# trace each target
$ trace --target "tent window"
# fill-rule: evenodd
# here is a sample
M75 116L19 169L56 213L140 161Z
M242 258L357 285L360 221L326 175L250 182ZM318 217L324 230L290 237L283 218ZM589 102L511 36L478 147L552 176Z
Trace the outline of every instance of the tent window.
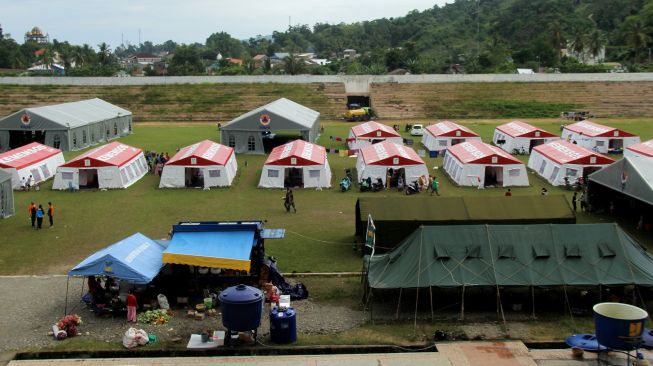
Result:
M466 258L481 258L481 247L478 245L471 245L466 247Z
M73 131L72 136L73 147L77 147L77 139L75 131L74 133Z
M309 177L312 178L320 178L320 170L309 170Z
M536 259L538 259L549 258L550 256L549 249L544 246L539 245L535 245L534 247L533 245L533 254Z
M118 136L116 135L118 135L118 130L117 123L114 122L114 135Z
M498 258L501 259L510 259L515 258L514 249L515 248L511 245L500 245L498 248Z
M605 144L605 142L603 141L596 141L596 145L597 147L600 146L604 146Z
M228 146L234 148L235 146L235 136L231 135L228 138Z
M509 177L519 177L520 175L520 169L509 169L508 172Z
M62 179L67 180L72 180L73 178L73 173L71 172L62 172Z
M123 185L127 184L129 182L127 176L125 169L121 169L120 172Z
M539 169L540 176L541 175L543 175L547 164L546 161L543 160Z
M599 256L602 258L606 258L615 257L616 255L615 251L610 248L607 243L599 243L598 248L599 252Z
M61 144L61 139L59 135L60 134L55 134L53 140L53 147L57 149L59 149Z
M45 179L51 178L50 177L51 175L48 167L47 164L44 164L39 167L39 168L41 171L44 178Z
M565 246L565 256L568 258L579 258L581 257L581 253L580 249L577 245L569 244Z
M434 248L434 255L436 259L441 260L445 260L450 259L450 255L447 248L445 246L436 244Z
M128 122L128 131L131 132L132 132L132 122L130 119Z
M578 170L576 169L567 168L566 171L566 176L571 177L576 177L578 173Z
M83 130L82 133L82 144L87 144L87 135L85 130Z
M440 140L439 142L439 146L447 146L447 140Z
M279 176L279 170L275 170L272 169L268 170L268 177L271 178L278 178Z
M218 170L209 170L208 173L209 173L209 177L214 178L219 178L220 176L220 171Z
M106 137L108 138L110 135L110 129L108 124L106 127Z
M248 151L255 151L256 149L256 145L254 136L249 136L247 145L248 147Z

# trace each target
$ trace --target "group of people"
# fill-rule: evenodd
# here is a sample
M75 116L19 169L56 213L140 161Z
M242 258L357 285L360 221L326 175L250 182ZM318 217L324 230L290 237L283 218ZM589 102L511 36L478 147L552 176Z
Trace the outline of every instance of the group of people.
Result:
M121 306L119 295L119 287L112 277L107 277L103 287L100 279L93 276L89 276L87 281L88 287L88 292L91 297L91 306L99 310L107 309L107 305L113 309ZM130 289L126 298L127 321L135 323L137 322L136 312L138 304L134 291Z
M32 201L28 207L28 213L31 223L32 228L38 230L42 228L44 218L47 214L49 221L49 228L53 228L54 224L54 214L55 210L54 206L52 202L48 202L47 213L44 209L41 204L37 205Z
M164 166L170 159L169 153L159 153L147 151L145 154L146 160L149 167L149 171L153 174L160 176L162 172Z
M20 183L20 187L22 191L28 191L32 189L33 188L38 191L38 184L37 184L33 175L29 175L29 177L27 178L23 176L21 179Z

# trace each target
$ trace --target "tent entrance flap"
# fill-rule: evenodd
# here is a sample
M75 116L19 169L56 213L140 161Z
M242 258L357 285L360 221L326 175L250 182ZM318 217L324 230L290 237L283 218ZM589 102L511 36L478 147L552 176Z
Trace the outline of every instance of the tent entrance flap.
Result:
M503 186L503 168L498 166L486 166L485 169L484 186L487 187L499 186Z
M461 143L465 142L465 139L463 138L459 139L452 139L451 141L451 145L453 146L458 144Z
M10 138L9 145L11 149L17 148L28 144L34 142L45 144L45 131L40 131L30 130L26 131L24 130L20 131L9 131Z
M623 149L623 139L610 139L609 142L609 149Z
M303 168L290 167L284 169L284 188L303 188L304 184L303 179Z
M545 139L531 139L529 145L529 154L530 152L535 147L541 145L545 143Z
M97 169L79 169L79 189L95 189L99 188L99 184L98 173Z
M588 175L601 169L601 167L592 166L588 166L583 168L583 178L586 179L587 179Z
M185 170L185 186L190 188L195 187L204 187L204 176L202 168L198 168L187 167Z

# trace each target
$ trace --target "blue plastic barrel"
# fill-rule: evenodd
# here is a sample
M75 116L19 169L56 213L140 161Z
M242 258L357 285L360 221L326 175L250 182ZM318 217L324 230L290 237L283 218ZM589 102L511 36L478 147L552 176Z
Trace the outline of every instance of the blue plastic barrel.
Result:
M609 303L598 303L593 307L595 320L596 336L599 343L604 346L611 349L628 351L637 348L642 341L641 339L648 313L642 309L631 305L618 303Z
M284 310L272 309L270 313L270 335L272 342L279 344L286 344L295 342L297 338L296 323L296 311L291 307Z
M437 150L433 150L429 151L429 154L430 158L437 158L439 154L439 151Z

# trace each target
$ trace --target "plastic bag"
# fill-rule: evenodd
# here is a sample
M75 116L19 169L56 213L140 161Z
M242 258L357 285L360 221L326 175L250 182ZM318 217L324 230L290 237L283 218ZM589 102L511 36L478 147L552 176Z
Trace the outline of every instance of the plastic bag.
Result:
M149 337L147 333L143 330L142 329L138 329L135 333L136 334L136 338L135 338L138 345L145 345L149 343Z
M132 348L136 347L138 344L136 340L136 329L134 328L129 328L125 333L123 337L123 346L129 349Z
M159 305L160 308L164 310L169 310L170 308L169 303L166 296L163 294L159 294L157 297Z

